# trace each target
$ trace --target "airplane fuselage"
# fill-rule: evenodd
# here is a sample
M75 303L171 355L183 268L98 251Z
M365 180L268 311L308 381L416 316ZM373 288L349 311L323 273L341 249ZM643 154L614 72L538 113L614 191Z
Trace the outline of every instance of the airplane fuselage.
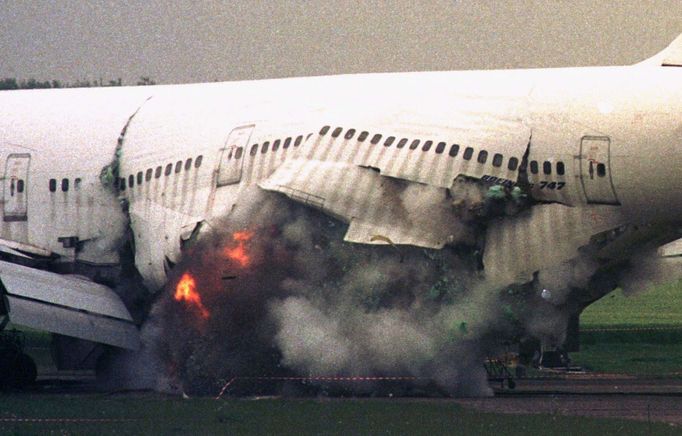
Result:
M337 161L377 170L380 174L449 189L457 175L514 186L524 169L531 195L536 201L583 207L610 205L634 223L682 223L682 68L619 67L355 75L152 87L11 91L0 93L0 172L3 176L1 238L3 244L25 253L92 265L117 265L119 252L129 225L135 239L135 264L151 290L163 286L169 266L180 260L182 241L191 238L199 223L209 227L230 213L245 189L266 179L287 160ZM311 185L324 183L309 172Z

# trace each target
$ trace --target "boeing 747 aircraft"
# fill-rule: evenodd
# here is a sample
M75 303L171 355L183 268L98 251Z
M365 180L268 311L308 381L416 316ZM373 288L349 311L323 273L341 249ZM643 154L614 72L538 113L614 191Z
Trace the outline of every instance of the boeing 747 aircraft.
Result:
M682 189L682 35L667 48L647 61L628 66L517 70L373 74L143 87L6 91L0 94L0 311L5 321L54 333L57 360L65 367L88 359L102 345L128 349L139 348L139 326L147 314L140 301L163 288L186 246L226 219L248 198L244 193L257 187L306 208L314 208L348 225L343 240L354 244L409 246L438 250L464 243L475 248L479 270L487 282L501 287L516 284L544 289L537 272L575 260L588 252L595 265L591 280L571 290L574 314L619 285L618 278L608 272L646 250L670 258L681 255ZM471 241L461 230L474 221L483 235ZM408 189L420 199L418 207L403 193ZM121 286L139 276L140 286Z

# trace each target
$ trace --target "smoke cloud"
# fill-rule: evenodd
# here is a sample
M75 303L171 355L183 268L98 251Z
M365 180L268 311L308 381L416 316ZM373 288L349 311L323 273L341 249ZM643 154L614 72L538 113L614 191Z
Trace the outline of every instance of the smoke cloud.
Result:
M483 363L486 357L504 352L504 342L519 341L521 334L530 334L547 344L560 345L564 340L571 303L576 289L587 287L599 264L586 254L546 271L539 271L532 283L497 290L486 284L476 259L480 235L471 236L471 245L455 245L438 251L412 247L372 246L342 242L347 226L321 213L292 203L278 195L253 189L224 222L212 223L186 251L183 260L174 268L166 290L158 298L143 329L144 350L124 358L116 382L160 390L215 395L229 379L256 377L382 376L415 377L412 387L418 390L430 385L449 395L491 395ZM174 299L178 282L186 273L193 277L200 302ZM359 382L342 386L346 392L365 393L381 388L377 383ZM229 393L257 393L265 383L235 383ZM210 313L204 318L200 305Z

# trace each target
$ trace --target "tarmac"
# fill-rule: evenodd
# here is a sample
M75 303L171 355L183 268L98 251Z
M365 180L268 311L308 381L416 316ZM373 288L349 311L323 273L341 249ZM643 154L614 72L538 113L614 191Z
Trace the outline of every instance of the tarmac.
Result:
M517 379L515 389L495 387L494 397L471 398L425 397L423 401L452 401L467 409L483 412L510 414L541 414L609 418L620 418L654 422L663 422L675 426L682 425L682 377L636 377L613 374L549 374ZM59 371L40 375L35 385L25 392L53 395L85 395L106 393L97 387L94 373L90 371ZM129 395L133 398L141 393L120 391L110 393L119 397ZM161 400L167 394L158 394ZM394 397L395 401L400 401L400 397ZM346 397L335 400L345 401Z

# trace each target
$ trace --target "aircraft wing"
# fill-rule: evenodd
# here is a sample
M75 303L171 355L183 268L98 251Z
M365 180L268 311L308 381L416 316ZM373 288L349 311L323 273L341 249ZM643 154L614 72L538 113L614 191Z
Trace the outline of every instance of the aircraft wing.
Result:
M13 324L133 350L140 348L139 332L126 308L116 293L107 287L77 276L61 275L0 260L0 308Z

